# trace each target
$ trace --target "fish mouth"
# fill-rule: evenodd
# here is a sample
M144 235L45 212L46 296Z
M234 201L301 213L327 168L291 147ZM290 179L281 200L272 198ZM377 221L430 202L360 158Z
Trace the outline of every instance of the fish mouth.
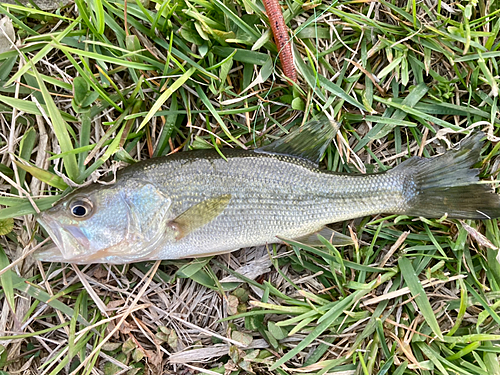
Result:
M43 247L32 255L38 260L52 262L60 261L67 262L74 262L85 250L85 245L88 245L88 241L79 228L70 226L64 227L56 220L45 213L41 213L37 219L40 224L48 234L54 243Z
M64 257L63 257L62 253L58 247L51 244L52 245L44 246L40 249L34 252L33 257L37 260L47 262L55 262L64 261Z
M37 260L44 261L56 261L60 259L64 259L62 251L62 236L54 220L49 217L46 213L42 212L37 219L39 223L48 234L53 241L53 245L43 246L40 250L36 251L33 255Z

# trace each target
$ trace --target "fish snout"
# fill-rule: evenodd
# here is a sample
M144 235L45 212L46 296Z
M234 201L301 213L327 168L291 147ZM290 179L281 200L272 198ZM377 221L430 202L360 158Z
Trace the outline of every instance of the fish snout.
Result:
M59 229L59 224L45 211L38 214L37 220L42 227L47 232L54 243L59 249L62 249L62 237L61 232Z

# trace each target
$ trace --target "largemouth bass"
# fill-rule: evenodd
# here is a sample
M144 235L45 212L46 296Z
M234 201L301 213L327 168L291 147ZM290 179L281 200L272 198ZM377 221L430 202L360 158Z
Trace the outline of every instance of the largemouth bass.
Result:
M222 253L245 247L277 243L289 238L308 243L316 241L318 233L338 244L351 243L350 238L327 229L326 224L379 213L401 214L437 218L447 215L451 218L486 219L500 216L500 198L486 184L478 184L478 170L471 167L478 161L484 135L477 133L464 142L460 148L430 159L412 157L393 169L383 173L360 175L338 174L318 169L318 161L337 130L333 123L314 121L272 144L253 151L221 150L226 158L211 150L181 152L173 155L139 162L122 170L113 185L95 184L75 190L39 216L38 220L56 245L35 254L42 261L60 261L79 264L96 263L118 264L148 260L187 258Z

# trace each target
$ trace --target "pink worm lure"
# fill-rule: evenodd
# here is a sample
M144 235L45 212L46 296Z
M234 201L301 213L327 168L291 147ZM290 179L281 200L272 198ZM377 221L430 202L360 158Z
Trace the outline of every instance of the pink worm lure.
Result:
M264 5L266 10L273 34L275 42L278 48L281 63L285 76L294 82L297 82L297 77L294 64L292 52L287 30L280 5L278 0L263 0Z

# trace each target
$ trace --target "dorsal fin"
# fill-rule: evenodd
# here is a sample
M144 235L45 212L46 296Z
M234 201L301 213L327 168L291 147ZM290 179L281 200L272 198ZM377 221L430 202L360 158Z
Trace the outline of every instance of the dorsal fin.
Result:
M292 131L282 138L268 145L256 149L255 152L260 153L287 155L293 156L308 160L317 165L326 148L338 131L340 124L332 120L326 119L320 121L316 120L310 121L302 126Z

